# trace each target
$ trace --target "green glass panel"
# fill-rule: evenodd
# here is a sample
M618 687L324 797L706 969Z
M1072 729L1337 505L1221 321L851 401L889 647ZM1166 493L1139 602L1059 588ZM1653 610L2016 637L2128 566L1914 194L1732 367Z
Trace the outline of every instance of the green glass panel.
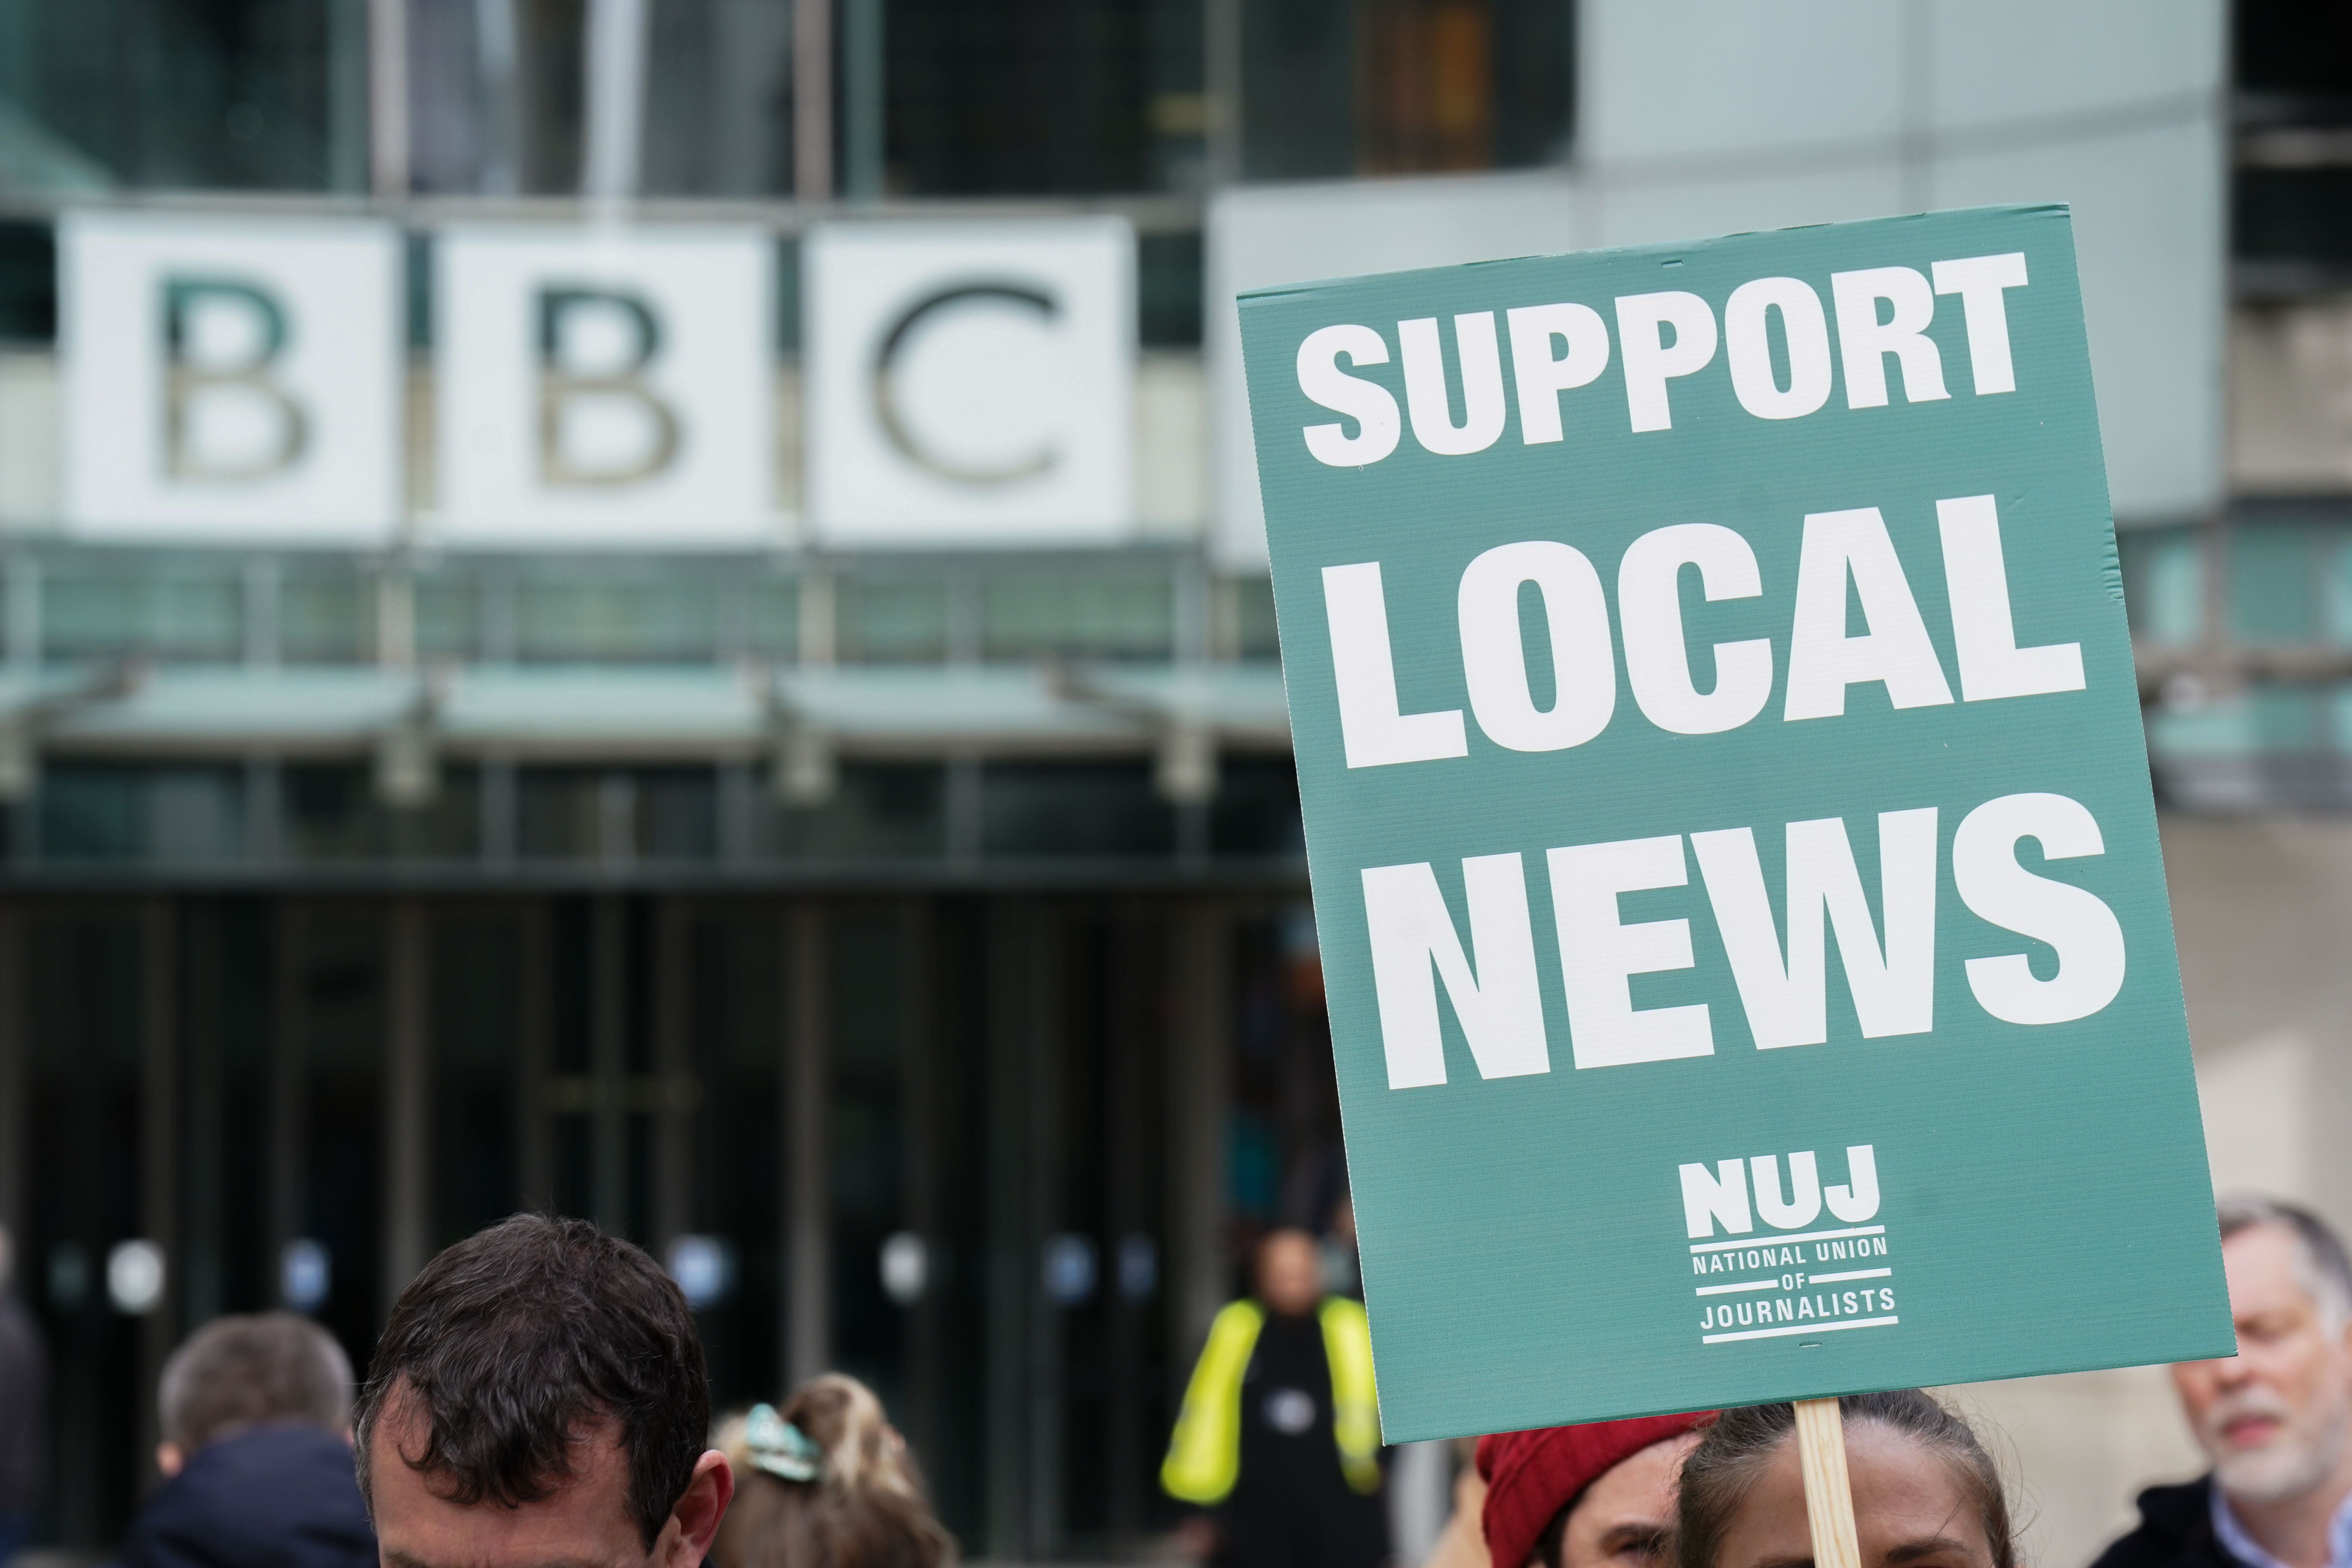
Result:
M982 597L982 641L985 656L994 658L1032 658L1055 654L1168 658L1173 631L1171 586L1165 576L1129 578L1059 576L1002 578L985 584Z
M2233 631L2240 637L2253 641L2303 641L2316 634L2312 542L2307 530L2294 526L2241 524L2231 531L2228 586Z
M714 578L547 577L524 579L518 591L518 652L525 660L680 661L714 658L719 609Z
M2323 636L2328 642L2338 646L2352 645L2352 531L2336 531L2340 535L2324 547L2323 558L2325 569L2322 580Z
M938 660L946 654L947 594L945 583L935 579L907 581L851 582L842 586L837 608L841 655L851 661L892 662Z
M419 577L415 582L414 597L416 642L420 653L433 658L467 658L479 656L480 617L480 586L475 578L454 571Z
M46 769L37 798L40 853L47 860L120 862L136 860L145 848L143 779L128 769L68 765Z
M242 854L244 795L240 773L231 768L191 766L152 768L103 765L67 765L49 769L40 795L41 854L51 860L195 864L230 861Z
M2207 702L2190 708L2174 709L2159 706L2149 710L2146 727L2151 752L2170 759L2243 757L2259 749L2252 708L2243 701Z
M370 584L356 571L309 568L287 574L281 583L278 608L280 657L291 663L347 663L366 661L372 655L375 636L374 597Z
M1273 592L1270 578L1244 578L1232 584L1234 621L1235 651L1244 658L1276 658L1279 654Z
M131 649L141 644L141 597L139 582L121 574L68 574L52 571L44 577L42 596L43 631L47 650L52 657L92 657Z
M749 652L766 658L789 658L797 653L799 630L799 584L791 578L769 578L751 581L745 592L745 645Z
M2305 686L2266 686L2254 688L2248 695L2253 736L2258 749L2266 752L2305 752L2315 749L2321 734L2322 698L2317 691Z
M239 574L229 563L109 563L56 568L47 574L43 595L45 642L50 654L65 658L94 658L137 652L162 658L211 661L234 658L241 652L243 595Z
M2201 539L2194 530L2167 530L2118 535L2118 547L2125 584L2127 615L2135 638L2155 644L2183 644L2196 641L2201 635L2204 620L2205 577Z

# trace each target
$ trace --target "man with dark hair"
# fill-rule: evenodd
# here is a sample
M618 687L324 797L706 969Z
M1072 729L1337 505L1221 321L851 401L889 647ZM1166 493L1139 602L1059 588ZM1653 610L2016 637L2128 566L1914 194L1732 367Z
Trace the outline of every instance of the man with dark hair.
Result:
M2177 1364L2171 1373L2193 1434L2213 1465L2207 1477L2185 1485L2150 1489L2138 1498L2144 1522L2108 1548L2096 1568L2352 1568L2352 1266L2338 1237L2313 1214L2291 1204L2245 1197L2223 1202L2217 1215L2239 1352L2232 1357Z
M217 1318L184 1342L165 1363L157 1392L162 1434L154 1459L166 1481L149 1499L124 1536L117 1558L122 1568L220 1568L226 1563L259 1568L372 1568L377 1549L353 1477L349 1426L352 1400L351 1365L340 1345L318 1325L290 1313Z
M732 1476L721 1453L707 1449L709 1391L698 1334L681 1292L645 1252L583 1222L521 1214L444 1250L403 1290L377 1347L356 1417L359 1479L373 1516L385 1568L696 1568L706 1554L733 1492Z

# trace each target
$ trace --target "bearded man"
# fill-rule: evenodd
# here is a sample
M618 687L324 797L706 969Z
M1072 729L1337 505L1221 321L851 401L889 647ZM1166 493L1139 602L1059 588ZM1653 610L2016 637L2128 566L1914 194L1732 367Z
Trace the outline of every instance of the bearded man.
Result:
M2110 1546L2095 1568L2352 1568L2352 1267L2337 1237L2312 1214L2285 1203L2242 1198L2220 1206L2220 1231L2239 1352L2232 1358L2179 1363L2170 1370L2186 1415L2213 1468L2193 1484L2151 1489L2139 1497L2142 1524Z

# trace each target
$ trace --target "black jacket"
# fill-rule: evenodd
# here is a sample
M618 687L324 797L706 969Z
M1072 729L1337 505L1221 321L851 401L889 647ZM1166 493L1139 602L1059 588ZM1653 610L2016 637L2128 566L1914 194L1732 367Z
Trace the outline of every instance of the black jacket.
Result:
M120 1568L376 1568L377 1546L355 1481L351 1447L336 1434L310 1426L278 1426L257 1429L208 1445L192 1458L179 1475L154 1490L129 1528L118 1554Z
M31 1510L40 1493L45 1445L46 1352L32 1315L13 1294L0 1294L0 1516Z
M2210 1475L2189 1483L2147 1489L2137 1500L2143 1518L2139 1526L2110 1545L2093 1568L2248 1568L2220 1542L2211 1521Z

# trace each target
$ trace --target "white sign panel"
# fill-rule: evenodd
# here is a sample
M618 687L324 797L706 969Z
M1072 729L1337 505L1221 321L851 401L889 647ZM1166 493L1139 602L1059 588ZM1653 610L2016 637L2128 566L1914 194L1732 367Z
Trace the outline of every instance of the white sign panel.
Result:
M772 442L773 243L764 232L749 227L606 231L481 226L447 228L436 237L435 310L439 492L429 531L446 544L674 546L761 543L774 536Z
M1124 219L1088 218L977 224L850 224L819 226L803 242L808 509L814 541L850 547L1119 542L1133 528L1134 237Z
M2206 514L2222 497L2225 138L2221 120L2227 10L2215 0L1973 0L1965 25L1928 29L1916 49L1902 11L1873 0L1819 0L1772 7L1663 5L1649 0L1588 0L1578 7L1580 90L1575 162L1541 173L1224 190L1210 202L1205 335L1213 424L1214 552L1230 568L1263 568L1266 554L1233 301L1242 290L1433 265L1685 239L1947 207L2062 202L2071 205L2112 501L2119 525L2172 522ZM1906 91L1906 72L1926 72L1934 92Z
M59 220L60 340L66 416L64 508L68 527L79 536L150 541L239 539L373 544L389 540L400 513L401 240L392 226L367 220L306 220L77 212Z

